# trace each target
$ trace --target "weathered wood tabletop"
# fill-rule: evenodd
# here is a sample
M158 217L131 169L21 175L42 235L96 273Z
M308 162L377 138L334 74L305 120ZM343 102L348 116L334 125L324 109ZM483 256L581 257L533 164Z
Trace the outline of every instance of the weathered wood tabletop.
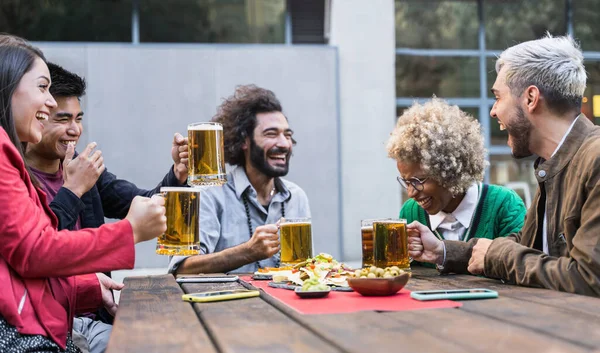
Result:
M415 268L406 289L417 290L464 288L487 288L499 291L499 299L463 301L462 308L390 312L365 311L347 314L302 315L262 291L260 297L229 301L191 304L181 300L181 295L185 293L236 288L242 288L244 284L239 282L184 284L181 288L171 275L131 277L125 279L125 288L120 295L120 305L107 351L108 353L199 352L403 352L600 352L600 299L542 289L513 286L495 280L465 275L440 276L434 269Z

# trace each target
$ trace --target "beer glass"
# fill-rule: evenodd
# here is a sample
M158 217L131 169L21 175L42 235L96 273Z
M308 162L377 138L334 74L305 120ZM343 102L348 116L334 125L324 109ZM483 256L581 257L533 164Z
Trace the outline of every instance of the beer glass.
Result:
M188 150L189 154L188 175L188 185L193 186L199 186L222 185L226 183L226 176L224 156L223 133L223 128L221 124L210 122L203 122L188 125Z
M311 220L310 218L288 218L283 220L280 224L281 261L281 266L289 266L297 264L304 261L308 258L312 258L312 243Z
M396 266L403 270L410 270L410 262L408 250L408 238L406 228L406 219L388 219L386 220L377 220L373 222L374 239L373 256L375 266L383 268L387 267Z
M386 220L390 218L385 218L383 219L369 219L361 220L361 227L362 249L362 268L373 266L374 265L373 252L374 237L373 236L373 222L379 220Z
M156 253L160 255L195 255L199 253L200 244L199 235L200 189L184 187L161 187L161 193L165 199L165 203L167 223L167 229L165 233L158 237L156 249Z

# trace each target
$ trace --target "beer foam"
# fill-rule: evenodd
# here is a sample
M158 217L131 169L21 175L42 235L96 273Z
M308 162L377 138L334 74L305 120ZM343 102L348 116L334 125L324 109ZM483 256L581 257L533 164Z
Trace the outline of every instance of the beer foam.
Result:
M372 222L375 223L393 224L401 224L399 223L405 224L407 223L406 219L388 219L386 220L379 220Z
M372 231L373 229L373 227L371 226L363 226L365 227L361 227L361 231L365 230L369 230Z
M210 131L223 130L223 126L220 124L210 124L206 123L208 124L188 125L188 131Z
M299 225L311 225L311 222L306 221L288 222L287 221L284 223L282 223L281 222L280 227L284 226Z
M160 192L200 192L201 190L200 188L192 187L161 187L160 190Z

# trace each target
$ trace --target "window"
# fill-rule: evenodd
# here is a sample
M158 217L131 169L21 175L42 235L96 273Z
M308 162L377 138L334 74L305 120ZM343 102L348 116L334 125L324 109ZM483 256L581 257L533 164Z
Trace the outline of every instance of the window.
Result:
M600 50L600 38L598 35L598 20L600 17L600 0L578 0L573 2L573 18L574 36L581 44L583 50Z
M17 35L32 41L76 41L87 42L91 41L108 42L131 42L131 32L132 4L131 0L79 0L75 2L70 0L48 0L44 1L0 1L0 31Z
M477 6L477 1L447 1L397 0L395 4L396 42L396 47L421 48L466 49L476 49L478 45L477 38L478 27Z
M511 0L507 1L483 1L485 25L486 49L502 50L520 42L541 38L548 31L554 35L563 35L567 32L566 23L566 4L564 0L528 0L518 1Z
M582 112L597 125L600 125L600 61L586 61L585 64L586 70L588 74L587 86L585 91L582 106Z
M408 97L430 97L434 94L440 97L470 97L479 95L479 59L467 57L436 57L402 56L398 55L396 58L396 95Z
M277 0L207 0L203 1L183 0L144 0L140 3L140 42L176 42L217 43L283 43L285 39L284 33L285 25L285 1Z

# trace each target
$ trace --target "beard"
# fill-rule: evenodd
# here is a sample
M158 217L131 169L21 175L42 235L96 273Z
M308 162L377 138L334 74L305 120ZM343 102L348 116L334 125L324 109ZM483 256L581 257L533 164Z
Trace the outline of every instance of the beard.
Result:
M250 150L250 162L258 171L271 178L280 177L287 175L289 168L289 162L291 155L291 149L275 147L269 150L268 152L262 149L255 143L254 139L251 139ZM270 165L267 160L267 154L286 154L285 165L281 167Z
M533 154L530 150L529 145L532 128L532 125L529 120L525 117L525 113L521 107L517 107L516 119L509 124L505 124L506 129L511 140L511 148L512 156L517 159L527 158Z

